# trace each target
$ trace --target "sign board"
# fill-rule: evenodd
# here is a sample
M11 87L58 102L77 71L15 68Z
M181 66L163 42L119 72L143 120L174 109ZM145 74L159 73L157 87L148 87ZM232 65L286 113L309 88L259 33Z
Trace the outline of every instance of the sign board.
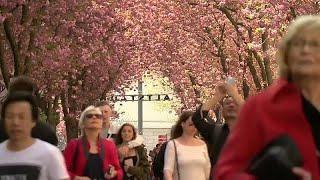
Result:
M166 134L164 135L158 135L158 143L162 144L163 143L167 141L167 135Z
M111 101L170 101L171 99L168 94L148 94L146 95L116 95L112 96Z

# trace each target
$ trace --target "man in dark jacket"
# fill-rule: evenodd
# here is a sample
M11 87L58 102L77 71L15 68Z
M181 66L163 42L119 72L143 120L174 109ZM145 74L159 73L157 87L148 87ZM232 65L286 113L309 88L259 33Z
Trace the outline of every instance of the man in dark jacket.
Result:
M160 145L160 149L159 149L158 153L156 153L154 160L152 164L152 168L153 174L156 179L157 180L163 180L164 178L163 172L164 164L165 151L167 144L170 141L167 141Z
M192 118L194 124L207 144L208 148L211 165L214 166L217 161L220 152L226 140L229 133L237 118L237 115L240 107L244 102L243 97L239 94L236 86L231 84L224 83L217 86L216 91L214 97L210 99L205 103L197 109ZM224 119L224 124L219 124L213 121L208 115L210 110L211 110L223 99L222 106L222 115ZM228 95L228 97L225 96Z
M174 133L175 126L172 126L171 128L170 135L170 139L167 141L161 144L160 147L159 151L157 152L155 156L152 164L152 168L153 174L156 179L157 180L162 180L164 179L163 168L164 170L164 165L165 153L166 147L168 143L171 139L172 135L173 137L173 131Z

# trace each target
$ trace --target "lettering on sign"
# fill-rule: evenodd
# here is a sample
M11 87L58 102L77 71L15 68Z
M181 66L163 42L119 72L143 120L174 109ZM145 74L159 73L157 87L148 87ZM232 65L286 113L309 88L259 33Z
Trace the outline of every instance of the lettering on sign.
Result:
M168 94L151 94L147 95L116 95L112 96L111 101L167 101L171 100L171 99Z

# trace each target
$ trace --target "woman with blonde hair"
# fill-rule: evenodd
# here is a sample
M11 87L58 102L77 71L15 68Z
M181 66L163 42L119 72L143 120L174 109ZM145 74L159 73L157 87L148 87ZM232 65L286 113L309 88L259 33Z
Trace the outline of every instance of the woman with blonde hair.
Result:
M122 180L122 171L119 163L118 158L117 152L115 144L111 141L100 137L102 126L102 113L100 109L93 106L88 106L82 113L80 117L79 124L81 131L81 137L77 139L74 139L69 142L64 152L66 162L68 171L72 179L79 180L96 180L113 179Z
M280 79L262 93L249 99L243 107L240 113L239 120L226 143L214 174L216 179L222 180L229 179L254 179L254 175L249 175L247 171L253 157L264 149L264 147L275 139L284 134L290 137L297 147L298 151L301 155L303 163L302 167L293 167L288 171L301 179L320 179L319 157L320 143L320 52L320 16L303 16L298 18L290 24L287 34L283 38L278 53L279 57Z
M209 179L210 171L210 161L207 148L205 142L197 138L196 139L197 130L194 125L192 119L193 112L189 111L185 111L180 115L179 119L174 127L172 134L172 140L168 142L165 152L164 171L164 180L205 180Z

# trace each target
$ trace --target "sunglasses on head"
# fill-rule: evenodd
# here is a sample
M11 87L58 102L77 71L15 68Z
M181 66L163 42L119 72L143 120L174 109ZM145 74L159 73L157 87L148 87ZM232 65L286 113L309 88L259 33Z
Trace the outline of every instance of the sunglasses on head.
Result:
M89 118L93 118L93 116L94 116L99 119L102 119L103 116L100 114L88 114L84 117Z

